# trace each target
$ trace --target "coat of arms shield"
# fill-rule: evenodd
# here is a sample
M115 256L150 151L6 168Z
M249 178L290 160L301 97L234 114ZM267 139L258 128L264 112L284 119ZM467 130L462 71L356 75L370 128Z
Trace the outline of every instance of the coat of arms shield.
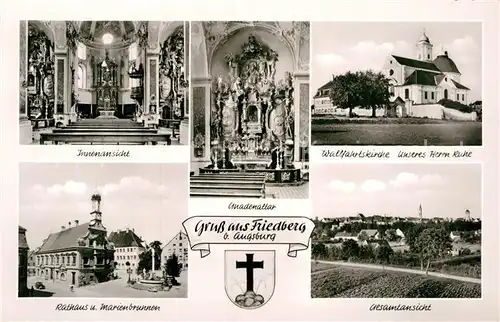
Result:
M266 251L256 250L257 251L234 250L225 250L225 286L226 294L233 303L239 307L246 309L254 309L262 306L268 302L274 293L275 285L275 250Z

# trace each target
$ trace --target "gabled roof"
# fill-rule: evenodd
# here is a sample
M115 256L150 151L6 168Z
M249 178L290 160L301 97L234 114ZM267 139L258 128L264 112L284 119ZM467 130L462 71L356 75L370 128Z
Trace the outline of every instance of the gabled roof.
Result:
M54 251L66 249L79 247L78 243L78 239L85 236L89 230L89 223L86 223L75 226L59 231L60 232L50 234L48 238L44 241L38 253L52 252Z
M329 97L329 95L323 95L319 94L321 90L328 89L332 87L333 83L333 81L331 80L325 84L317 89L317 91L314 97L312 98Z
M404 85L421 85L436 86L438 83L436 77L441 75L436 73L420 70L416 70L410 74L406 79Z
M123 230L125 231L111 232L109 236L109 240L113 243L115 247L140 247L144 248L143 242L141 238L135 234L135 232L131 230Z
M424 61L413 59L392 55L392 56L396 61L402 65L415 68L418 69L423 69L438 72L439 74L440 70L433 62Z
M163 249L167 247L171 244L173 240L177 238L179 236L183 237L181 238L186 240L188 239L186 234L184 232L180 231L179 233L175 234L173 238L166 244L161 248Z
M467 90L471 90L470 89L463 85L459 83L454 80L452 80L453 84L459 89Z

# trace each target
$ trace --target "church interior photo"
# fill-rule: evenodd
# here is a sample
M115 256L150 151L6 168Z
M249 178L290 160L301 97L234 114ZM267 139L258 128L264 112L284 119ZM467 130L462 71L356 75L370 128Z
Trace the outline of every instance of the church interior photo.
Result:
M21 21L20 26L20 144L140 144L187 145L189 140L189 74L188 57L189 23L180 21Z
M282 198L291 199L308 197L309 123L310 90L309 86L310 22L260 22L238 21L230 22L191 22L191 93L192 97L191 126L191 168L190 197L219 197Z

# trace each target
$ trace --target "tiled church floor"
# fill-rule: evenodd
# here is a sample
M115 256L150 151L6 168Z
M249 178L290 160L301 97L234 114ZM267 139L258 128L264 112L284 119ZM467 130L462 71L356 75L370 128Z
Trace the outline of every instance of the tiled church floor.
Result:
M47 133L51 132L54 128L55 127L51 127L49 128L40 128L33 131L33 139L32 144L37 145L39 144L40 140L40 133ZM160 134L172 134L172 130L168 128L162 128L161 126L158 130L159 135ZM179 141L178 136L176 138L172 137L171 138L171 145L180 145ZM164 145L165 143L160 142L159 145Z
M286 199L305 199L309 197L309 184L307 181L305 184L298 186L274 186L276 187L271 186L267 186L266 189L267 198Z

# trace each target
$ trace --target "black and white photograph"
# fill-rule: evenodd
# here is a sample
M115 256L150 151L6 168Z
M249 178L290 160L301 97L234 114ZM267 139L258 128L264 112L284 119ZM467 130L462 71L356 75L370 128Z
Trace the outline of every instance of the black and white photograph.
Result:
M110 144L131 145L188 145L189 131L189 115L188 100L189 92L188 51L184 49L189 39L189 23L179 21L20 21L20 105L19 122L20 144L83 144L106 145Z
M192 109L191 154L191 176L190 197L229 197L299 199L308 198L309 163L310 93L309 78L310 22L219 21L191 22Z
M19 266L18 297L76 297L99 298L187 298L188 240L181 223L187 218L187 164L110 164L86 163L82 164L64 163L20 163L19 231Z
M313 22L312 27L312 88L315 92L311 109L312 145L387 145L410 146L482 146L482 22Z
M481 164L442 164L384 164L322 165L317 168L323 175L316 178L313 188L313 214L316 227L312 235L311 298L481 298L481 271L482 175Z

